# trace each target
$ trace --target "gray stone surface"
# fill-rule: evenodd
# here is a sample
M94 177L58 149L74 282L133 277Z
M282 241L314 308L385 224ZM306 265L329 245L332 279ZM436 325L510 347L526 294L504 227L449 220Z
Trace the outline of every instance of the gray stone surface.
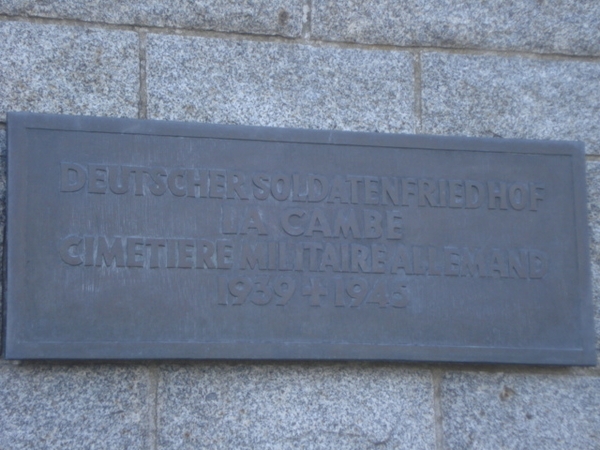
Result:
M438 46L442 47L500 49L583 55L600 55L600 2L593 0L578 1L566 0L467 0L459 2L455 0L376 0L372 1L356 0L313 0L312 33L314 37L328 40L412 46Z
M306 45L273 43L159 35L149 35L147 48L148 98L148 114L150 118L207 122L389 132L413 132L415 123L413 81L413 60L409 53L314 47Z
M596 341L596 348L600 353L600 161L589 161L587 165L588 206L591 247L590 255L595 317Z
M6 204L6 132L4 129L0 129L0 264L3 264L4 252L4 231L6 220L6 214L5 210ZM0 349L3 349L3 341L4 335L3 324L4 322L3 317L4 313L3 304L4 295L0 295ZM0 292L3 292L4 276L0 280Z
M422 129L423 133L478 136L513 137L539 139L583 140L588 153L600 154L600 64L592 62L541 60L517 57L480 56L431 52L422 54Z
M149 449L151 440L149 434L150 416L147 402L149 382L146 368L139 366L99 364L79 365L28 363L17 365L0 361L0 448L13 450L24 449L129 449Z
M199 364L167 365L162 367L159 382L158 409L159 449L299 449L434 449L433 414L433 396L429 371L403 369L395 365L343 364L225 364Z
M586 450L600 448L600 378L491 373L465 373L448 373L442 381L442 404L444 436L447 449L464 450L468 449L491 450L503 449Z
M302 29L303 13L303 0L297 0L157 0L125 1L103 0L3 0L0 4L0 13L25 16L74 19L92 22L201 29L288 36L299 36Z
M136 33L124 31L110 31L50 25L42 25L19 22L0 22L0 53L2 60L0 67L0 121L4 121L6 111L23 111L129 117L137 117L139 81L138 41Z
M357 449L600 449L600 369L511 368L462 366L435 366L445 372L440 393L444 445L437 446L431 371L413 366L360 363L243 363L199 362L158 364L151 369L142 364L84 363L12 363L0 360L0 449ZM460 54L421 49L422 112L420 133L584 140L589 153L600 154L600 63L595 59L467 55L474 48L600 55L599 20L600 1L537 0L395 1L313 0L313 35L323 39L402 45L461 47ZM335 44L304 45L255 41L181 36L174 29L147 37L148 111L150 118L246 124L390 132L416 132L413 56L405 51L343 48ZM146 0L137 3L104 0L0 0L0 14L21 14L24 21L0 20L0 123L7 110L136 117L138 112L139 67L137 34L101 24L88 29L84 22L200 29L299 37L303 0L184 1ZM597 345L600 351L600 161L588 161L588 186ZM3 244L6 135L0 124L0 258ZM76 19L83 26L46 25L26 16Z

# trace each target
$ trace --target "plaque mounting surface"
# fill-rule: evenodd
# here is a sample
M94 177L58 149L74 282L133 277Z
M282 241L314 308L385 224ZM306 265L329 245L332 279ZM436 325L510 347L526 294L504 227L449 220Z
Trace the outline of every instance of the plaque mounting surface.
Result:
M596 364L590 288L583 147L581 143L353 133L15 113L8 114L8 199L6 323L5 354L7 358L113 359L162 358L349 359L490 362L546 364Z

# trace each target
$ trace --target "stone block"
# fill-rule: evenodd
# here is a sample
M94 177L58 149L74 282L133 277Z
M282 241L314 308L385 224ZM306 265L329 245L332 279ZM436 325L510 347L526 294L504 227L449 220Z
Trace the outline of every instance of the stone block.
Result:
M0 128L0 264L3 264L4 252L4 238L5 232L4 232L6 221L6 178L6 131ZM3 317L4 313L3 304L3 296L0 296L0 349L3 348L3 341L4 335L3 324L4 322ZM4 276L0 281L0 292L3 292Z
M324 40L407 46L419 46L513 50L581 55L600 55L600 3L593 1L574 2L570 0L520 0L507 2L503 0L468 0L459 2L452 0L409 0L405 1L387 0L364 1L358 0L313 0L312 36Z
M591 258L591 270L593 290L595 320L596 338L596 348L600 353L600 161L588 161L587 167L588 205L589 216L591 248L590 252Z
M197 0L193 1L183 0L144 0L132 2L118 2L111 0L44 0L3 0L0 4L0 13L22 16L71 19L101 23L210 30L298 37L301 33L304 13L302 0Z
M149 431L151 421L147 402L149 385L147 370L144 366L97 364L84 365L50 364L29 362L17 365L4 361L0 361L0 437L0 448L13 450L24 449L149 449L151 441Z
M6 121L6 111L23 111L70 114L130 117L137 117L139 78L138 39L136 33L125 31L113 31L51 25L43 25L20 22L0 22L0 52L3 56L0 70L0 121Z
M423 133L514 138L572 140L585 141L587 153L600 154L600 63L594 62L543 60L518 57L505 57L438 53L432 52L422 54L422 129Z
M195 449L200 448L223 449L372 449L434 449L432 384L429 370L403 369L393 365L375 364L321 364L317 363L263 364L196 363L192 364L162 366L159 381L158 407L159 449Z
M160 35L149 35L147 49L147 66L148 114L150 118L175 120L289 127L394 132L414 132L413 56L406 52L390 52L355 49L323 48L304 45Z
M555 375L450 372L446 374L442 382L441 395L445 448L463 450L472 449L483 450L510 449L579 450L600 448L600 377L574 377Z

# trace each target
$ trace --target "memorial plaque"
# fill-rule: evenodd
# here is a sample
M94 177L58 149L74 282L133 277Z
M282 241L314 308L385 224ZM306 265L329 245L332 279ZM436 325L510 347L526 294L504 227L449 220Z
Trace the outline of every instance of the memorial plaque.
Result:
M5 353L7 358L115 359L126 358L361 359L594 365L595 353L590 289L583 144L574 142L509 140L357 133L13 113L8 116L8 200L6 326Z

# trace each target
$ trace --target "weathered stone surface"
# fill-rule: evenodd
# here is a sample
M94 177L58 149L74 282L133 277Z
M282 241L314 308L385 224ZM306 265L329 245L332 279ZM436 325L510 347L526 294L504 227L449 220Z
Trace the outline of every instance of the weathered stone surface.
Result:
M596 348L600 353L600 161L589 161L587 165L588 206L590 231L591 249L591 268L593 292L594 303L596 338Z
M201 29L288 36L299 36L302 28L303 14L303 0L197 0L193 1L181 0L146 0L131 2L116 2L112 0L44 0L3 0L0 4L0 13L15 15L54 18L64 18L106 23Z
M0 362L0 438L0 448L13 450L22 449L148 449L150 442L149 432L150 416L147 402L148 386L147 369L142 366L84 365L59 365L39 363L24 363L18 366L7 362Z
M4 230L6 222L6 212L5 210L6 204L6 132L7 131L0 129L0 263L3 263L4 253ZM3 348L4 331L2 326L4 322L3 317L4 312L3 305L3 296L0 296L0 349ZM2 293L4 277L0 278L0 291Z
M303 45L156 35L149 35L147 48L148 96L148 114L150 118L255 125L391 132L414 132L413 56L404 52L389 52L354 49L321 48Z
M138 39L134 32L94 30L77 27L64 27L52 25L41 25L19 22L1 22L0 27L0 52L3 56L0 66L0 120L6 120L6 111L21 111L130 117L136 117L139 85Z
M429 371L409 370L387 365L267 364L191 364L162 366L159 382L158 427L160 431L158 449L195 449L199 448L224 449L320 449L324 448L347 449L434 449L432 389Z
M477 373L448 373L442 381L442 405L444 436L447 449L474 449L478 450L508 448L512 449L579 450L600 448L600 377L569 377L565 376Z
M538 60L518 57L478 56L437 53L422 54L422 129L423 133L478 136L513 137L539 139L580 140L585 142L587 153L600 153L600 64L588 62Z
M600 55L600 3L594 1L548 0L520 0L508 2L504 0L470 0L458 2L454 0L410 0L406 1L386 0L367 1L355 0L313 0L312 33L314 37L329 40L409 46L435 46L455 48L474 48L520 50L550 53L561 53L583 55Z

